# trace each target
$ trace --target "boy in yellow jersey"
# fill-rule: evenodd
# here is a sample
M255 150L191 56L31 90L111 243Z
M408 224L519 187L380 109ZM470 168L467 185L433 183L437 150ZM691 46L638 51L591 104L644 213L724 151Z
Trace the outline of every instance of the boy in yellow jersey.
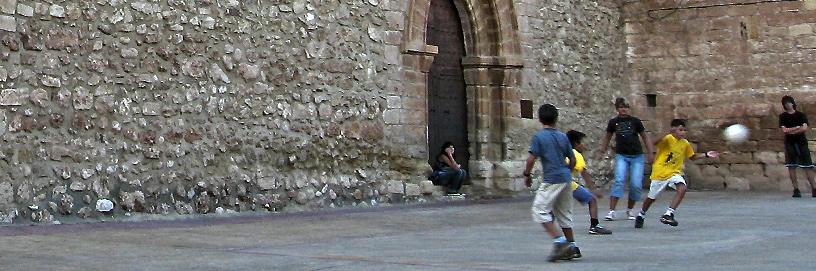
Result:
M597 210L597 198L601 196L599 192L589 190L587 186L593 190L597 189L589 174L586 170L586 163L581 152L586 152L586 146L581 142L586 135L580 131L571 130L567 132L567 136L573 148L573 152L576 160L575 166L572 171L573 182L571 183L572 197L584 205L588 205L590 217L590 225L589 234L611 234L611 231L599 225ZM580 183L582 178L586 185Z
M658 150L652 169L650 190L647 197L644 201L640 212L635 220L635 228L642 228L644 223L646 213L651 205L657 197L667 186L675 189L676 193L669 207L664 215L660 218L661 223L677 227L678 223L674 217L675 210L677 209L683 198L687 189L686 182L682 176L682 172L683 164L686 158L693 160L705 158L715 158L719 156L719 153L715 151L710 151L706 153L695 153L691 145L686 138L687 129L685 120L675 119L671 123L670 132L659 140L654 143Z

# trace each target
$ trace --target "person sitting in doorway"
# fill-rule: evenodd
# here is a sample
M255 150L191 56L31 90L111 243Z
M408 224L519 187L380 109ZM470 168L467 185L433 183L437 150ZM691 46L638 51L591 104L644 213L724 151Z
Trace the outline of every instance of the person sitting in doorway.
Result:
M466 171L456 161L454 157L455 148L451 142L444 142L439 153L436 157L436 162L434 166L434 178L432 179L435 185L446 186L446 194L453 195L459 194L459 191L467 175Z

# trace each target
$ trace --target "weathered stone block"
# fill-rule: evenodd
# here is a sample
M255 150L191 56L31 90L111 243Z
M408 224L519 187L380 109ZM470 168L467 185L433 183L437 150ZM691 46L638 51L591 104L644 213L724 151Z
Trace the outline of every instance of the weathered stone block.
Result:
M420 187L420 185L416 184L406 183L405 186L405 195L408 196L418 196L420 195L422 191Z
M10 32L16 32L17 30L17 23L15 18L11 16L4 15L0 15L0 30L2 30Z
M17 106L21 105L26 98L27 92L23 89L4 89L0 94L0 105L9 106Z
M730 176L748 177L749 178L755 176L764 176L764 171L762 165L749 163L750 164L734 164L730 165Z
M796 25L793 25L788 27L790 35L795 37L796 36L808 35L813 34L813 27L809 24L800 24Z
M432 194L436 189L435 190L435 185L431 182L433 181L425 180L423 181L421 181L419 185L421 190L421 193L424 194Z
M392 194L403 194L405 193L405 189L404 184L402 181L390 180L392 181L387 181L386 186L386 192Z
M730 176L725 178L726 189L728 190L743 191L749 191L751 188L750 181L747 179L743 177Z
M754 152L754 162L763 164L772 165L779 165L784 163L784 154L779 152L764 151L760 152Z
M66 16L66 12L65 8L59 5L51 5L49 8L49 14L54 17L60 18L64 18Z
M754 162L752 153L748 152L723 152L718 159L718 163L731 164L749 164Z
M2 12L8 14L15 14L16 2L16 0L0 0L0 12Z
M32 17L34 14L34 8L30 6L23 4L18 4L17 7L17 14L27 17Z

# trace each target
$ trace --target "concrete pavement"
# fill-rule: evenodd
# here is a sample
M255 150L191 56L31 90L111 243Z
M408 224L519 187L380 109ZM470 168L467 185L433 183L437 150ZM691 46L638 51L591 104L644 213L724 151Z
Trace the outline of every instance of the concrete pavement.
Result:
M632 220L601 222L615 233L608 236L587 235L588 219L586 208L575 204L576 236L585 258L568 262L548 263L546 257L551 248L551 243L541 227L531 221L529 211L531 198L468 202L455 202L362 209L351 209L289 214L194 218L167 221L123 222L43 226L0 226L0 269L5 270L656 270L816 270L816 198L793 199L786 193L689 192L676 216L680 224L677 228L660 224L658 220L674 192L666 192L654 204L643 229L634 229ZM601 216L605 213L607 202L601 201Z

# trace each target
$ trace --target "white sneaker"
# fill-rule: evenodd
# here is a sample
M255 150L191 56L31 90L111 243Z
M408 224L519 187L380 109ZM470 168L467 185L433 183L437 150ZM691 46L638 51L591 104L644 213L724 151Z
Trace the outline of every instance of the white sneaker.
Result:
M633 215L631 211L627 211L626 213L628 217L628 220L634 220L636 219L635 215Z
M615 212L614 210L610 210L608 214L603 218L608 221L613 221L615 217Z

